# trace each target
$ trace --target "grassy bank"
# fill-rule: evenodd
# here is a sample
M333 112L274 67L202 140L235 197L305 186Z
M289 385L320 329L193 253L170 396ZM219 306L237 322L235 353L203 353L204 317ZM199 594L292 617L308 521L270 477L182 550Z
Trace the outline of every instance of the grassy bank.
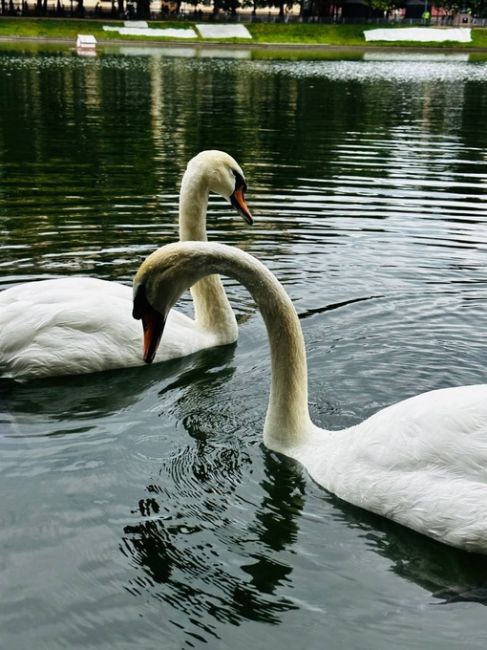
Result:
M376 25L338 25L252 23L247 26L252 35L252 41L245 39L231 39L231 42L250 44L284 44L310 46L367 46L363 34L364 30L371 29ZM33 38L75 40L78 33L94 34L98 41L122 40L133 41L166 41L175 40L162 37L126 36L121 37L118 33L103 31L103 25L121 25L121 21L105 20L94 20L15 18L1 17L0 22L0 38ZM409 42L384 43L388 46L396 46L448 48L452 47L465 49L474 48L487 48L487 29L472 29L472 44L448 43L435 43L421 44ZM150 27L183 29L195 26L190 22L168 22L151 22ZM178 42L188 42L185 38ZM202 41L199 37L193 41Z
M317 44L339 46L366 46L364 31L385 25L363 24L328 25L310 24L266 24L262 23L249 26L255 42L279 43L300 44ZM416 47L420 46L443 47L487 47L487 29L473 29L472 34L472 43L468 44L451 43L431 43L425 44L408 42L384 43L384 45L391 46L399 45ZM377 41L371 45L376 46Z
M167 40L160 38L150 38L130 36L121 37L117 32L107 32L103 30L103 25L123 25L122 21L87 19L83 20L75 19L60 19L54 18L50 19L38 18L10 18L0 18L0 37L56 39L69 40L75 41L78 34L92 34L99 40L107 41L117 39L142 41L147 40ZM151 27L176 28L187 28L192 24L179 22L151 22Z

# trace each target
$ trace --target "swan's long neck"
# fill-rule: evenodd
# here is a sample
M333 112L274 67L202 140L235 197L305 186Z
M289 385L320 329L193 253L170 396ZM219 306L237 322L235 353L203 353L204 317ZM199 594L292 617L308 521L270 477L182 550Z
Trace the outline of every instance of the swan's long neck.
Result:
M223 285L218 275L205 277L191 288L196 322L199 327L216 335L220 344L229 343L235 341L238 335L238 329L235 317L224 290ZM183 177L180 192L179 217L179 232L181 241L207 241L206 221L209 191L208 181L202 169L193 170L189 166Z
M264 441L267 446L278 451L283 451L305 442L313 427L309 414L308 397L307 363L304 340L300 324L293 303L274 276L263 266L259 265L259 272L252 268L253 277L240 279L250 291L262 314L267 329L271 351L272 377L270 394L264 429Z
M240 250L228 246L209 244L217 251L216 262L214 258L204 259L204 268L213 272L219 272L234 278L247 287L261 312L267 329L271 352L272 378L270 395L264 430L264 440L267 446L277 451L283 451L305 442L314 427L309 416L308 399L307 364L303 333L293 303L274 275L256 259Z

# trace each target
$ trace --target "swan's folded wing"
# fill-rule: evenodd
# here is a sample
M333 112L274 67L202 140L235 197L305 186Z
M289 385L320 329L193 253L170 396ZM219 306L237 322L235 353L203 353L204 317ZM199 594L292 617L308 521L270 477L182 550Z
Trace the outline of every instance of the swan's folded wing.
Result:
M143 337L141 324L132 317L132 287L94 278L74 277L28 283L0 292L0 376L19 379L78 374L142 365ZM155 362L181 357L218 344L213 334L198 329L192 319L172 309L168 318L165 338L156 355Z
M95 371L127 364L127 357L131 357L139 346L140 330L130 317L131 299L131 287L92 278L79 278L75 277L28 283L0 293L0 370L3 377L39 377L51 375L76 374Z
M403 401L382 410L355 427L323 436L319 453L315 444L295 455L307 468L314 480L344 500L386 517L445 543L472 551L486 553L487 527L487 384L432 391Z

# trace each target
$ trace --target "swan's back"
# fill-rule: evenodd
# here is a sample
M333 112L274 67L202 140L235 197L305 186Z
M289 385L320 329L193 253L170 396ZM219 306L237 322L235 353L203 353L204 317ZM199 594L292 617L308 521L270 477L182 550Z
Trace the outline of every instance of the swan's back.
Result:
M414 471L420 466L453 472L481 480L487 484L487 385L483 384L435 390L404 400L380 411L369 418L358 427L359 437L369 440L365 454L371 462L392 470Z
M313 443L294 454L307 468L315 480L341 498L449 544L469 550L487 553L487 383L433 391L416 396L381 410L357 426L340 432L316 432Z
M66 374L77 374L125 365L124 360L133 355L135 349L140 353L140 328L131 320L131 289L121 284L92 278L74 277L27 283L0 293L0 347L1 371L3 376L24 377L37 377ZM123 347L120 346L120 335L124 330Z
M0 292L0 377L30 378L88 373L111 369L143 365L141 324L132 318L132 288L121 284L87 277L72 277L28 283ZM179 357L201 348L203 335L196 331L194 321L182 314L172 311L168 320L168 335L157 354L156 361Z

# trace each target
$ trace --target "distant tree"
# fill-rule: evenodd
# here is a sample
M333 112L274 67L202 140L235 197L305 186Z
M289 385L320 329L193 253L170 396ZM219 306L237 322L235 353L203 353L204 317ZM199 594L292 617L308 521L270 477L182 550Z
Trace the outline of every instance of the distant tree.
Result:
M226 12L233 16L237 15L237 9L239 6L239 0L222 0L221 4L221 8Z
M136 14L137 18L142 19L149 19L151 14L150 13L150 0L136 0Z
M268 7L275 7L279 9L279 17L283 17L284 15L284 8L287 3L286 0L268 0L268 2L266 3Z
M380 12L384 15L388 15L393 9L401 7L404 3L400 0L366 0L366 3L370 8L373 12Z
M467 2L467 6L471 11L474 16L481 17L487 17L487 4L486 0L470 0Z
M313 16L323 18L325 18L333 16L336 10L337 2L333 2L333 0L305 0L302 6L300 13L309 16Z
M458 12L460 8L460 4L458 0L442 0L438 1L431 2L436 7L444 10L448 13L454 13ZM465 5L462 1L462 7Z
M240 6L243 8L252 8L252 14L255 15L258 8L260 8L268 6L268 4L266 0L242 0Z
M198 5L199 0L186 0L185 4L193 5L192 6L194 11L196 10L196 6ZM182 4L182 0L177 0L175 9L177 14L180 12L181 4Z

